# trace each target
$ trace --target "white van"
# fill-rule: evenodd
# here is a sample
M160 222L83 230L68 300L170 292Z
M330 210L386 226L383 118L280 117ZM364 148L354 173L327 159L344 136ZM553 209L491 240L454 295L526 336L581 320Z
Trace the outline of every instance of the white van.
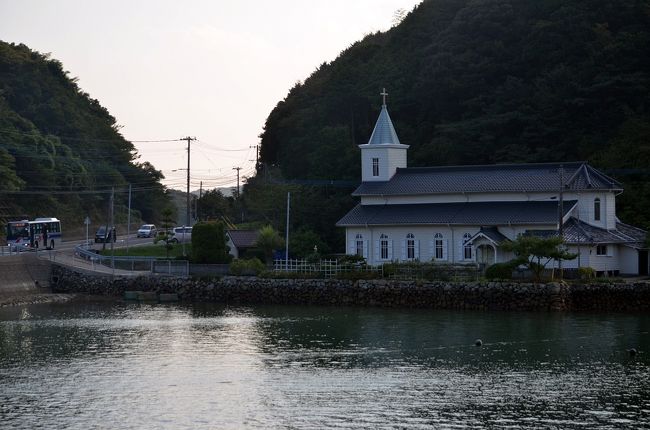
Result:
M175 243L181 243L185 242L187 243L191 242L192 227L175 227L172 232L172 235L168 242Z

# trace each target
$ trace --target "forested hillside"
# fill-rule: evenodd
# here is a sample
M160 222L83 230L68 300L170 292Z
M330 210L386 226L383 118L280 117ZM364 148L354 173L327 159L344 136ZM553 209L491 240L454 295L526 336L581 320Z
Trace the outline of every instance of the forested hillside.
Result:
M397 26L384 33L373 34L350 46L332 63L321 65L307 80L296 85L268 116L262 137L261 160L268 165L277 165L287 179L360 179L358 144L367 142L380 109L382 87L388 88L388 108L402 143L410 145L409 166L587 160L623 182L627 191L618 198L620 214L625 221L650 228L650 3L646 0L429 0L422 3ZM332 223L341 214L331 213Z
M138 163L135 147L121 136L114 117L95 100L81 90L59 62L24 46L0 42L0 218L8 219L20 217L57 216L64 220L64 229L80 225L87 214L97 223L106 222L110 189L116 188L116 216L118 222L126 217L127 187L132 184L134 191L133 205L134 215L153 221L157 220L161 208L169 203L160 181L161 173L148 163Z

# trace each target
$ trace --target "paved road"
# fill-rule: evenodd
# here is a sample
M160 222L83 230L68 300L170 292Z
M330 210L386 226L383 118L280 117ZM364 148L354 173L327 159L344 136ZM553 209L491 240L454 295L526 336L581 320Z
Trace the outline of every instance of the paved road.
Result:
M41 258L45 258L66 265L87 270L96 273L110 274L124 276L136 276L149 273L149 271L130 271L114 269L98 264L91 260L85 259L75 255L75 248L80 245L85 245L84 241L68 241L63 243L53 251L39 251ZM116 241L113 245L115 249L130 247L149 245L153 244L153 239L149 238L138 238L133 235L129 237L125 236L118 236ZM89 249L101 250L104 244L91 242ZM110 243L106 243L106 249L110 250Z
M128 237L128 243L126 235L118 236L116 241L113 246L116 248L122 248L134 246L153 245L153 238L137 238L135 234L132 235ZM77 241L63 241L57 249L62 251L74 249L76 246L85 244L85 241L75 240ZM102 249L104 243L95 243L91 241L90 245L90 249ZM106 244L106 249L110 249L110 242Z

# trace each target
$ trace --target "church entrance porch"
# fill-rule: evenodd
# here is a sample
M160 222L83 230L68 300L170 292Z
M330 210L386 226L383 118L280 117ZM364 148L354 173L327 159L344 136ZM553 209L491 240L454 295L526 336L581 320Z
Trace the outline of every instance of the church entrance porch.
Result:
M477 262L480 266L483 269L492 265L496 263L496 250L493 245L487 244L482 244L476 247L476 256Z

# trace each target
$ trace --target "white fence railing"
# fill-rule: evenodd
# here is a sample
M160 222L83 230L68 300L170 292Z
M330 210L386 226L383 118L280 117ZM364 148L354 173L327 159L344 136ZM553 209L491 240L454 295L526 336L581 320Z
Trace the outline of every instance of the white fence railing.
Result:
M317 262L310 262L306 260L296 259L283 260L279 259L274 261L274 272L308 273L319 274L325 277L336 277L339 273L354 272L376 272L382 275L383 271L382 265L376 267L360 264L340 263L338 260L332 259L321 260Z

